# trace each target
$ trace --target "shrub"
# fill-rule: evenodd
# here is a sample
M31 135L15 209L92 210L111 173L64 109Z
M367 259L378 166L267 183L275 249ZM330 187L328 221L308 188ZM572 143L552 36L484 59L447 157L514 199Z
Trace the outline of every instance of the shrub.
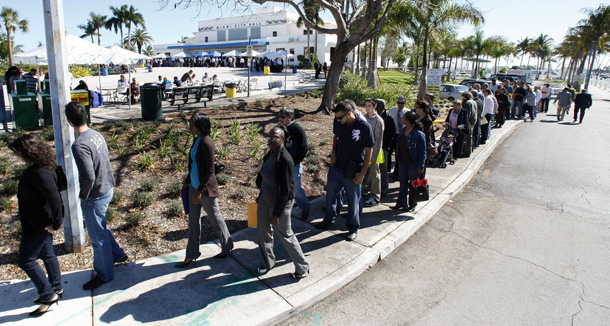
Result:
M115 218L117 214L117 210L113 207L109 206L107 209L106 213L107 221L110 222Z
M110 204L115 205L119 203L124 199L124 195L121 191L115 190L113 194L113 198L111 200Z
M167 210L167 216L170 217L179 217L183 215L184 214L184 210L183 205L181 200L173 200L175 201L171 201Z
M41 139L47 141L53 141L54 139L54 131L53 126L45 126L41 133Z
M11 209L13 207L13 203L11 199L10 198L5 196L1 196L0 199L0 212Z
M129 225L134 226L140 225L138 224L145 219L146 219L146 215L140 212L130 212L132 213L128 213L125 219Z
M5 157L0 157L0 175L7 175L10 169L11 164L10 164L9 160Z
M170 197L176 197L180 196L180 192L182 188L182 182L178 181L174 181L166 186L166 194Z
M261 100L263 99L257 99L255 102L255 106L258 108L262 108L264 105L263 101Z
M4 180L2 187L2 192L10 196L17 194L18 190L18 180L14 179Z
M223 172L216 175L217 181L219 185L227 185L230 180L230 176L227 174Z
M152 204L154 200L154 196L150 193L141 191L134 191L131 195L131 197L132 203L134 207L144 208L151 205Z
M13 177L17 179L18 179L22 176L23 172L27 169L27 165L25 164L22 164L14 166L12 173Z
M228 148L226 148L220 145L220 144L216 147L216 151L217 159L221 160L225 159L228 153Z
M339 84L339 91L336 97L335 101L341 101L347 99L352 99L357 105L362 105L367 98L379 98L383 99L388 103L394 103L399 96L406 96L408 100L407 107L412 107L414 99L413 92L415 90L415 86L409 88L402 84L395 84L381 83L377 89L373 89L368 87L366 79L354 74L344 71L341 76Z
M241 187L237 189L233 195L233 198L238 199L245 199L248 194L248 190L245 188Z
M153 155L149 155L147 152L143 152L140 156L138 162L137 160L137 165L140 170L144 170L148 169L152 167L156 160L156 159Z
M155 178L146 178L146 179L142 181L140 185L140 189L145 192L151 192L155 190L157 185L157 182Z

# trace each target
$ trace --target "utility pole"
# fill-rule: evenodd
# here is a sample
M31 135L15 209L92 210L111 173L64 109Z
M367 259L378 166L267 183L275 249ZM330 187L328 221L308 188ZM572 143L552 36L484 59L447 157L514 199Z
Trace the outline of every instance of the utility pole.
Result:
M68 181L68 188L62 195L65 210L64 227L65 246L67 251L77 253L83 251L85 240L80 203L78 196L78 171L71 152L71 146L74 141L74 130L68 123L63 111L70 97L70 81L68 69L67 54L65 40L66 36L65 31L63 9L63 0L43 0L46 45L50 80L50 89L57 164L63 167Z

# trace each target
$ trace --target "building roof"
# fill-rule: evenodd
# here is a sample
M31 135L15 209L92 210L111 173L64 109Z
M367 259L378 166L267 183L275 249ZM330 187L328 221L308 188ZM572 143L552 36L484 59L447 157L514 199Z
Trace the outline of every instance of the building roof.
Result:
M250 44L247 40L242 42L218 43L203 44L173 45L166 47L169 49L192 49L211 48L228 47L226 48L244 47ZM269 42L263 41L252 41L250 45L257 46L269 45Z

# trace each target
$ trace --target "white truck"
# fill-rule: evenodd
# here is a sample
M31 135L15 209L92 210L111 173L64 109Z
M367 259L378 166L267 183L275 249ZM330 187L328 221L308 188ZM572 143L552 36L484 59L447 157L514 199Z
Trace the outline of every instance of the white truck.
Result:
M533 83L533 79L537 71L533 70L526 70L508 69L506 73L508 75L515 75L519 76L520 80L524 82L529 84Z

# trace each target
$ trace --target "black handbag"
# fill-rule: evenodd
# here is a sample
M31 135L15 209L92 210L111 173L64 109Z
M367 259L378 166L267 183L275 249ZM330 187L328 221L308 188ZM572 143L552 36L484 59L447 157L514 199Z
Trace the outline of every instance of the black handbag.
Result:
M218 161L215 161L215 167L214 165L215 170L215 174L218 174L224 171L226 167L224 164Z
M427 201L429 200L429 191L428 180L426 179L418 179L412 181L412 192L411 194L413 197L414 202L418 202Z

